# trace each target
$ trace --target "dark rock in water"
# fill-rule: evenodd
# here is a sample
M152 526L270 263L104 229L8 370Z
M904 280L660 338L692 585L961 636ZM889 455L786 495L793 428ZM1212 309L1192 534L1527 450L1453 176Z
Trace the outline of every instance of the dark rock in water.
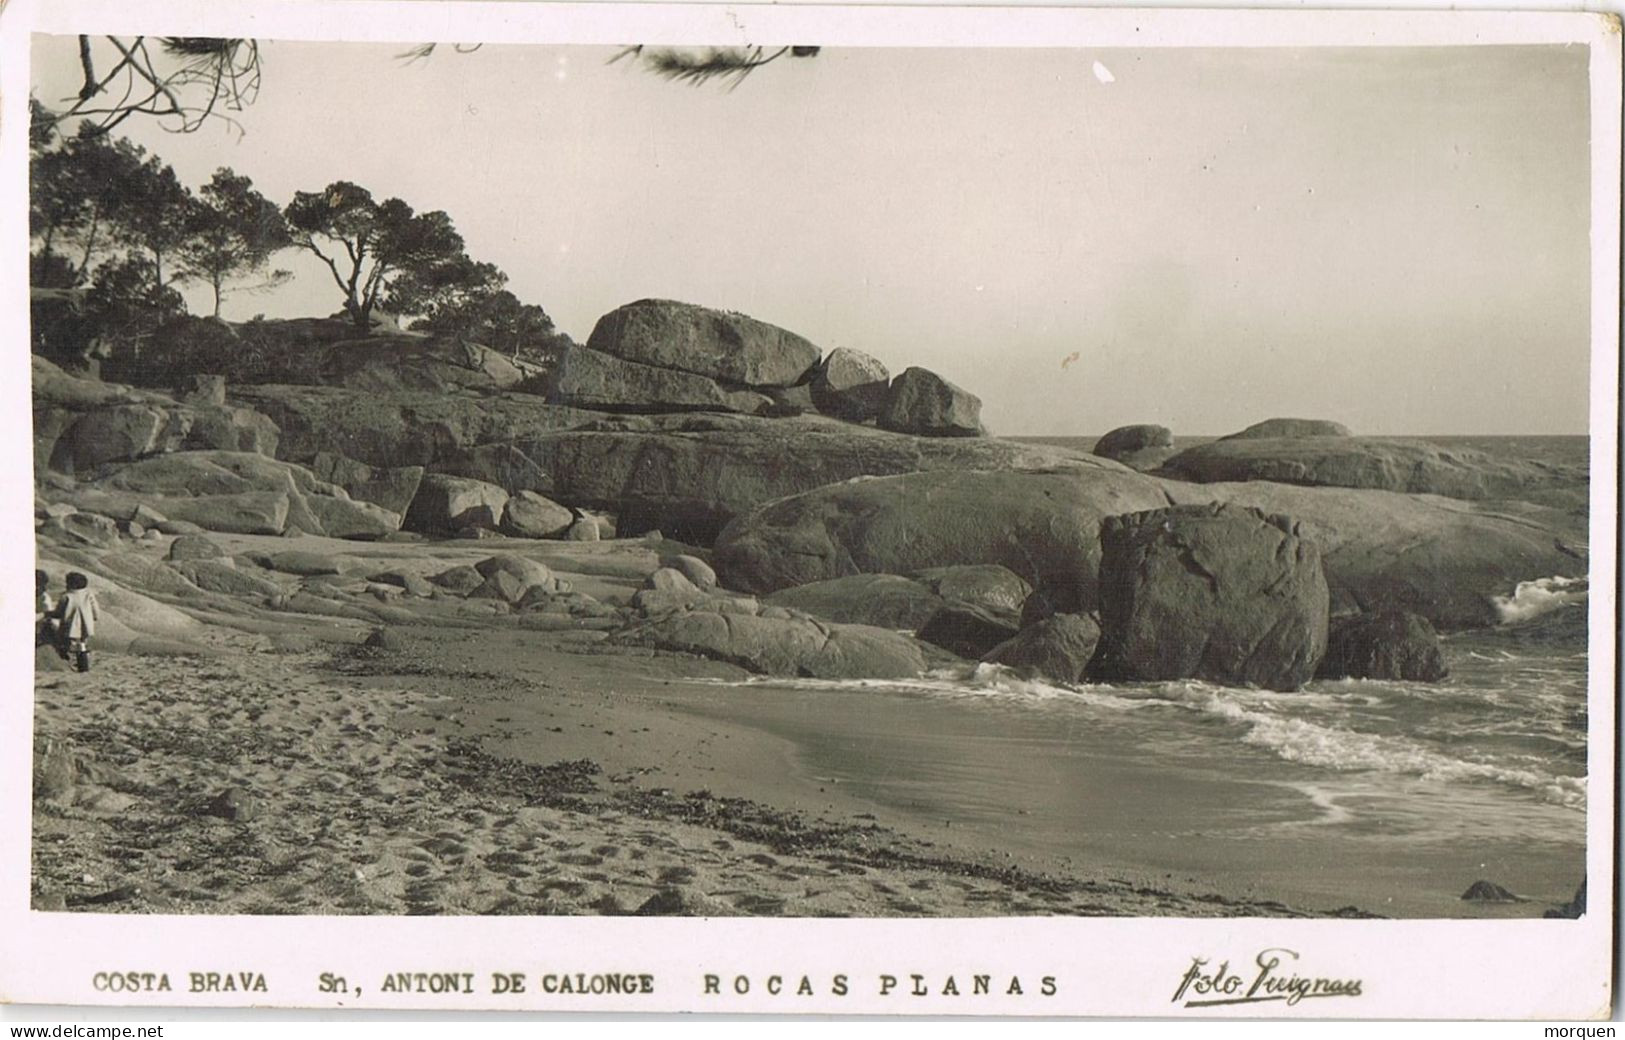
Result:
M214 542L202 534L178 534L170 546L166 558L171 561L180 561L214 559L226 556L226 552Z
M401 525L405 529L430 534L450 534L464 527L495 529L499 524L510 495L503 488L474 479L435 473L424 476Z
M1318 549L1302 537L1291 520L1250 509L1220 505L1161 509L1110 518L1101 524L1101 641L1092 672L1105 681L1159 681L1196 678L1223 684L1295 691L1310 679L1326 648L1329 598Z
M1351 433L1347 427L1337 422L1326 420L1287 418L1272 418L1257 423L1221 439L1229 440L1255 438L1302 438L1325 437L1350 437Z
M1191 484L1165 480L1158 483L1170 500L1178 504L1222 501L1293 517L1307 539L1319 546L1335 612L1340 614L1401 609L1423 616L1442 631L1491 626L1502 620L1497 598L1509 595L1520 581L1587 574L1586 557L1564 546L1586 543L1586 520L1559 510L1519 503L1499 503L1492 507L1434 497L1355 489L1300 487L1268 482Z
M1123 456L1151 448L1169 448L1174 445L1172 431L1167 427L1154 424L1136 424L1117 428L1102 436L1095 444L1092 450L1093 454L1116 460Z
M927 586L946 602L964 604L1013 616L1018 613L1031 591L1031 585L1006 567L995 564L984 564L927 568L913 573L911 577Z
M1024 673L1055 682L1072 683L1083 681L1098 644L1100 632L1098 624L1090 616L1074 614L1055 614L1021 630L1017 635L995 647L983 657L984 661L1017 669Z
M926 656L915 640L894 632L865 626L832 624L804 616L769 617L767 607L761 616L700 610L665 614L624 631L621 638L627 642L686 652L729 662L761 674L834 679L915 677L926 668Z
M508 534L529 538L554 538L563 534L574 520L574 514L567 508L534 491L520 490L508 500L501 524L502 530Z
M1433 682L1442 681L1449 673L1438 634L1426 619L1405 611L1386 611L1381 613L1333 618L1330 623L1327 650L1315 674L1321 678L1363 678Z
M214 816L233 822L248 822L258 817L260 813L260 804L258 798L249 791L238 787L230 787L218 793L202 808L203 814Z
M964 604L949 604L937 611L915 635L919 639L967 659L977 660L994 648L1017 634L1018 626L1014 614L998 614L985 609Z
M785 588L860 573L907 574L942 566L999 564L1033 586L1049 589L1057 609L1076 612L1094 609L1098 602L1099 522L1108 516L1167 504L1159 483L1103 460L1091 460L1072 467L1043 471L978 470L921 472L833 484L764 505L727 526L717 543L711 560L724 587L762 594Z
M599 319L588 339L588 347L631 361L689 372L728 383L762 387L796 385L819 360L820 349L798 335L743 315L668 300L644 299L620 307Z
M1583 879L1573 900L1559 907L1545 911L1542 917L1550 919L1578 919L1586 913L1586 883Z
M820 412L851 422L864 422L876 419L885 405L888 397L890 374L885 365L868 354L846 347L833 349L816 370L810 384L811 397Z
M922 436L943 437L971 437L985 434L979 419L980 399L930 371L919 367L909 367L891 381L884 406L877 417L877 424L883 429Z
M1507 903L1523 902L1524 900L1503 887L1487 880L1482 879L1473 883L1463 894L1460 898L1464 901Z
M944 605L944 600L922 582L892 574L856 574L782 589L766 597L765 603L801 611L833 622L866 625L895 630L915 631Z
M770 404L769 397L746 390L730 391L708 377L680 370L643 364L584 347L569 347L561 351L548 398L554 404L608 411L656 412L689 411L718 411L757 414Z
M375 629L371 632L363 643L364 647L385 652L401 652L407 650L410 642L400 633L393 629L385 627Z
M439 587L460 595L465 595L483 584L485 577L472 566L459 565L432 576L428 579Z
M1202 483L1229 481L1269 481L1300 485L1377 489L1417 494L1434 494L1469 500L1520 499L1562 507L1584 507L1589 482L1584 466L1567 467L1500 459L1467 448L1447 448L1421 441L1323 436L1317 437L1229 438L1191 447L1166 460L1159 471L1164 475Z

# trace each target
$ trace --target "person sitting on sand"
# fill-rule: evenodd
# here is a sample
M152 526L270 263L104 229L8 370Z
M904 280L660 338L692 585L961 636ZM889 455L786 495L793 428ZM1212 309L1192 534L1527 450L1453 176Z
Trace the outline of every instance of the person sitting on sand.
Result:
M67 591L56 608L59 646L64 656L73 662L78 672L89 672L91 665L90 640L94 637L98 614L98 606L95 594L88 586L88 578L80 572L70 572L66 577Z
M58 646L57 633L56 602L48 591L49 579L45 571L36 569L36 611L35 615L36 647L43 645Z

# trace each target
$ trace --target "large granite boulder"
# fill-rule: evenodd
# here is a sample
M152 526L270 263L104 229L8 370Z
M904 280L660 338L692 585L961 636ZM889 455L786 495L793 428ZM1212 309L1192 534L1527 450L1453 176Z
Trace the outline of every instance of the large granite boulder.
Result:
M1192 484L1168 480L1158 482L1170 501L1179 504L1225 502L1294 517L1305 537L1319 546L1335 614L1401 609L1415 612L1443 631L1494 625L1502 618L1495 599L1512 595L1520 582L1552 577L1584 577L1588 570L1586 520L1567 511L1510 501L1489 505L1437 497L1368 490L1296 486L1267 482Z
M927 660L918 643L899 633L865 626L832 624L805 616L768 617L703 610L669 612L623 632L621 640L727 661L761 674L829 679L890 679L915 677L925 670Z
M1101 640L1093 667L1096 677L1109 681L1162 681L1193 678L1224 684L1293 691L1309 680L1326 649L1329 597L1318 549L1286 518L1223 504L1165 508L1109 518L1101 525Z
M820 412L852 422L864 422L876 419L885 405L888 397L890 374L885 365L868 354L846 347L833 349L815 371L810 386L812 400Z
M393 513L404 515L416 494L424 473L422 466L383 467L375 466L332 452L318 452L310 462L310 469L317 478L345 489L351 499L373 503Z
M1168 504L1159 483L1100 459L1062 468L1040 471L979 470L921 472L832 484L767 504L731 523L718 539L711 561L725 587L762 594L811 582L864 573L909 574L929 568L956 565L998 564L1032 585L1050 590L1057 610L1080 611L1096 607L1099 552L1098 524L1106 517Z
M504 532L515 536L529 538L555 538L563 535L574 521L574 515L571 510L534 491L521 490L514 493L505 506L501 527Z
M1174 478L1204 483L1231 481L1266 481L1302 485L1377 489L1475 500L1522 499L1551 505L1584 508L1589 490L1586 468L1498 459L1471 449L1440 446L1421 441L1336 436L1259 438L1238 436L1188 448L1164 462L1159 472Z
M436 473L424 476L402 522L403 530L446 536L468 527L496 530L510 496L503 488L479 480Z
M786 387L799 383L819 359L820 349L798 335L746 316L673 301L646 299L621 306L599 319L586 344L592 349L646 365L689 372L727 383L762 387L771 386Z
M1071 684L1084 681L1099 642L1100 628L1091 616L1076 614L1055 614L1037 623L1023 628L1018 634L995 647L983 657L983 661L1012 668L1025 675L1051 681Z
M534 434L469 450L435 464L438 470L496 483L512 491L528 489L574 507L610 510L619 516L619 533L626 538L654 530L691 545L710 545L728 520L766 502L858 476L908 473L922 470L1028 468L1054 465L1120 466L1053 448L988 438L935 438L907 436L812 415L778 419L719 414L654 416L617 416L582 428Z
M138 459L154 454L179 449L190 427L171 410L155 404L121 404L85 412L59 435L50 462L51 468L65 473L88 474L107 462Z
M1093 454L1114 460L1138 471L1148 471L1156 468L1175 453L1172 430L1164 426L1152 424L1135 424L1114 429L1100 438L1093 447Z
M653 412L696 411L718 411L754 414L763 410L772 402L764 395L746 390L728 390L709 378L686 371L643 364L585 347L568 347L560 352L548 400L555 404L609 411Z
M878 426L888 430L932 437L969 437L982 435L984 431L980 422L980 399L926 369L911 366L894 379L889 386L885 403L877 417Z
M249 407L206 405L190 405L182 414L186 422L186 430L180 445L181 450L219 450L256 453L272 457L276 455L280 440L280 430L271 418Z
M1221 439L1253 439L1347 437L1351 435L1347 427L1337 422L1326 420L1291 418L1271 418L1252 425Z
M1359 678L1435 682L1445 679L1449 671L1437 631L1426 619L1405 611L1386 611L1378 613L1347 616L1331 619L1327 650L1316 672L1319 678Z

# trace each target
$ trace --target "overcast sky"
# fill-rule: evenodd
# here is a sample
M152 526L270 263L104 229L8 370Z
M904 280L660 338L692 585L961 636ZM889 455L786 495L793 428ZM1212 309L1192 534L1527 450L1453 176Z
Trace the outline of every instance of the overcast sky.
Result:
M341 178L452 216L474 257L498 264L521 299L541 304L564 331L583 341L603 311L651 295L737 310L799 332L825 348L854 346L891 367L929 367L981 397L988 426L1000 434L1095 434L1128 422L1162 422L1185 434L1223 434L1274 414L1335 418L1361 433L1583 433L1587 427L1589 167L1586 48L1105 50L835 50L761 69L736 89L674 85L627 64L606 65L613 48L490 47L406 65L395 46L264 43L264 90L236 134L221 126L176 136L134 119L120 129L162 155L194 187L228 164L278 202ZM341 302L323 269L289 260L301 279L276 295L229 299L225 316L330 314ZM77 86L72 40L42 38L36 47L37 95L54 104Z

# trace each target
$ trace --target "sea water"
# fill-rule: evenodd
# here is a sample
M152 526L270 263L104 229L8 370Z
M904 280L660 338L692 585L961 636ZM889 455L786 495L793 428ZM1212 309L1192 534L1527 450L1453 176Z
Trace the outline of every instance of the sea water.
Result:
M875 802L995 844L1048 856L1049 862L1113 859L1200 876L1227 872L1257 879L1257 888L1325 906L1344 892L1362 892L1361 908L1418 917L1471 914L1458 896L1480 876L1532 898L1526 914L1569 897L1582 876L1587 798L1587 588L1584 579L1551 578L1522 583L1498 599L1502 625L1443 638L1451 675L1440 683L1320 679L1292 693L1229 688L1196 681L1068 686L1025 679L999 666L970 663L911 681L752 680L727 710L790 740L806 773ZM1532 454L1583 465L1585 438L1537 438ZM1518 446L1491 442L1491 450L1518 451Z

